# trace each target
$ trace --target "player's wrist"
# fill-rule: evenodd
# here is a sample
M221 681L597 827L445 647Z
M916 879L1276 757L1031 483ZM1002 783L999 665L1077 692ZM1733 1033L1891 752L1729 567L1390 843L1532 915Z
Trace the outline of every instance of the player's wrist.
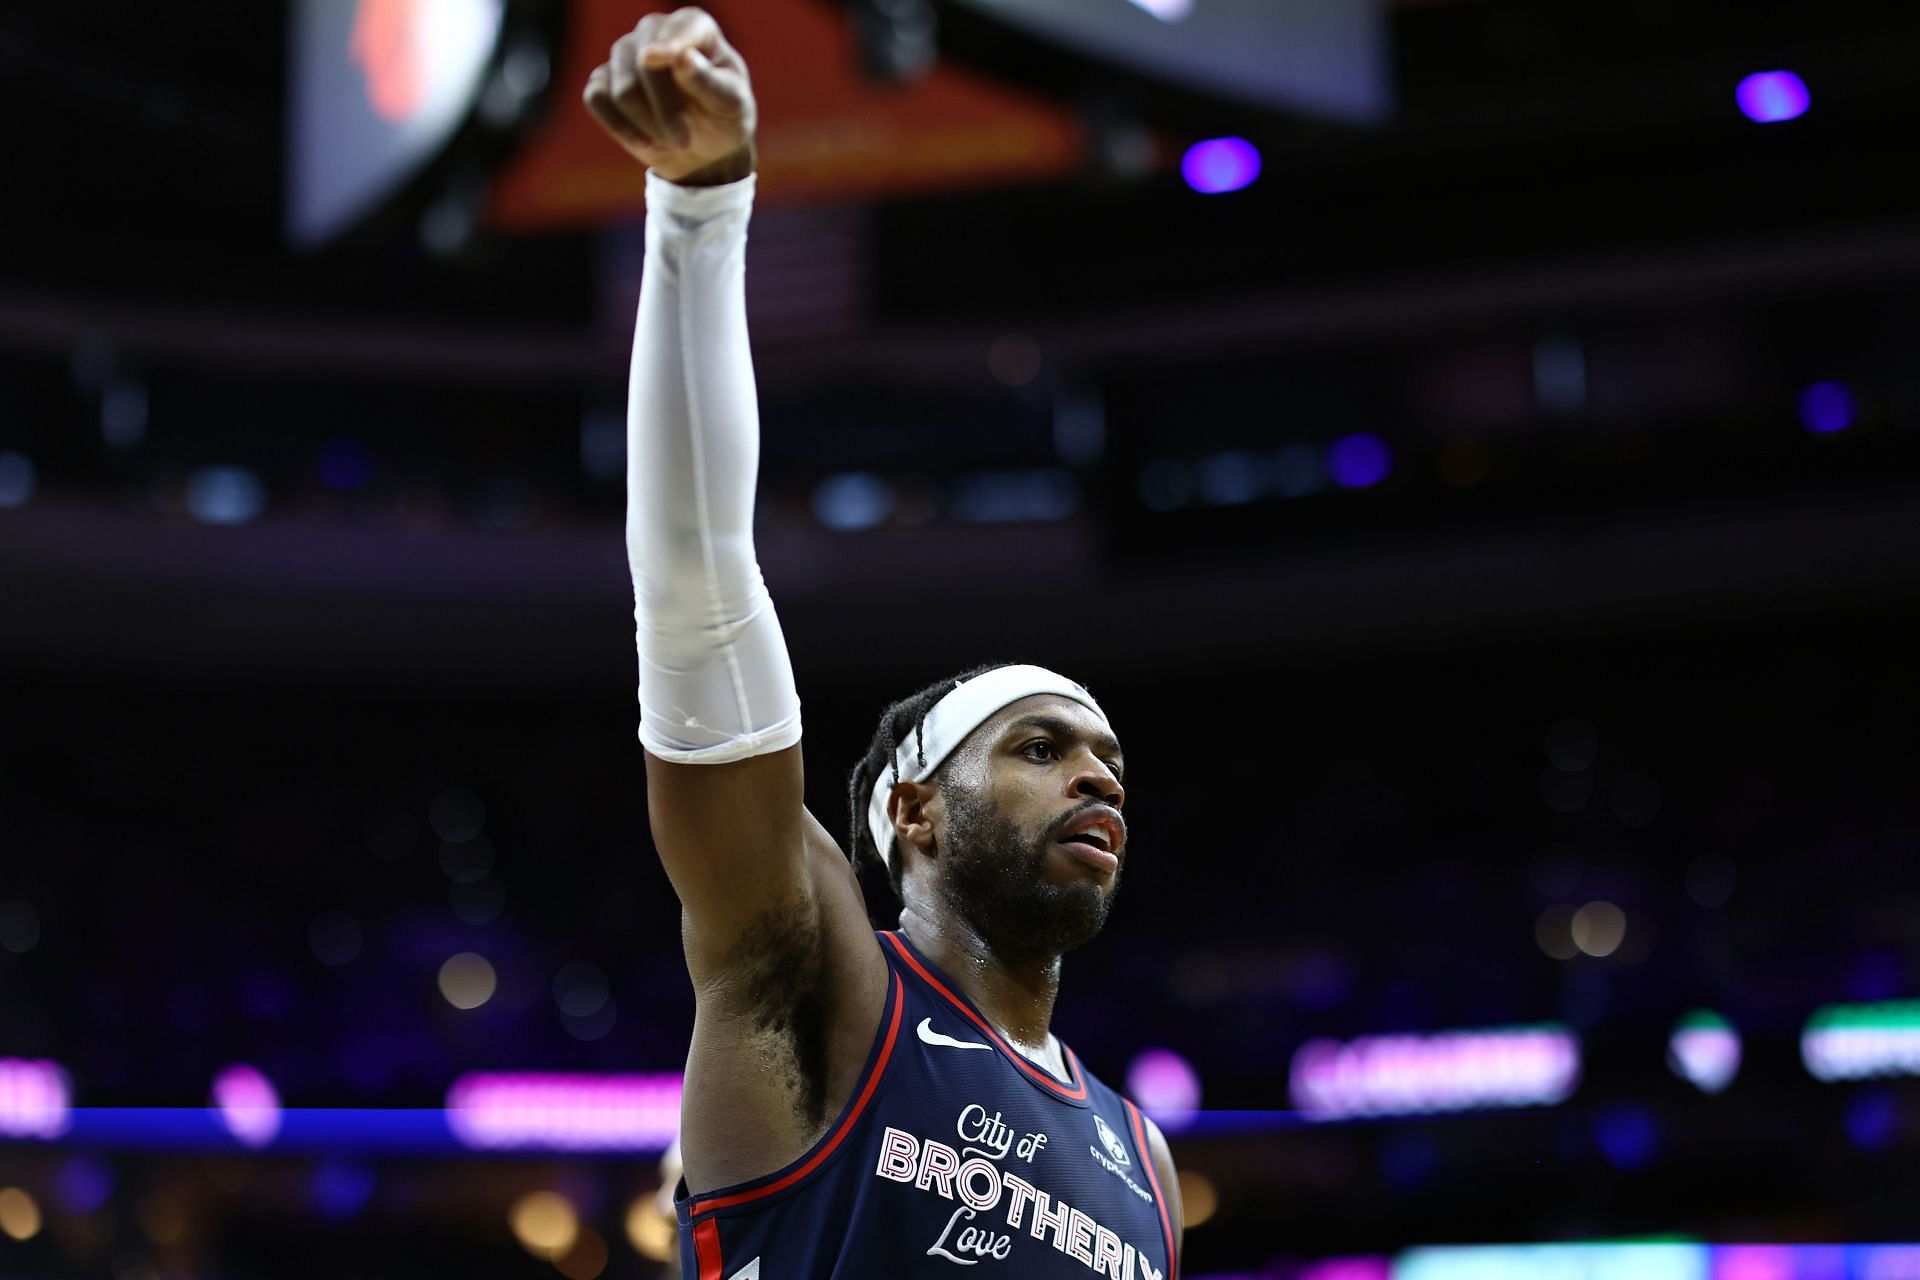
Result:
M683 172L674 172L672 168L656 164L651 171L676 185L687 187L709 187L726 185L741 181L756 171L756 152L751 140L736 151L722 158Z

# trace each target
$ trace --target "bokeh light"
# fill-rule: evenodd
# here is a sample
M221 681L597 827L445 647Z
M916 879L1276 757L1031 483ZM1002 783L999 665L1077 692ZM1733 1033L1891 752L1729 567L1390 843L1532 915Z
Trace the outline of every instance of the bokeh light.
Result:
M1825 1006L1815 1011L1802 1030L1801 1056L1811 1075L1822 1081L1856 1080L1875 1077L1920 1075L1920 1000Z
M1243 189L1255 181L1260 174L1262 161L1258 149L1245 138L1223 137L1200 141L1191 145L1183 155L1181 169L1183 179L1192 190L1204 194L1219 194Z
M322 1161L314 1170L309 1180L309 1193L314 1204L329 1219L340 1221L356 1216L371 1200L377 1185L377 1176L372 1168L363 1164L336 1159Z
M1197 470L1198 491L1202 500L1211 506L1231 506L1244 504L1262 496L1266 488L1265 468L1261 459L1251 452L1235 450L1209 454L1199 460Z
M42 1214L35 1199L24 1189L9 1186L0 1189L0 1232L17 1242L25 1242L38 1234L43 1224Z
M636 1199L629 1206L625 1220L626 1234L635 1251L649 1260L665 1262L671 1255L677 1238L677 1229L675 1221L659 1209L653 1197L642 1196Z
M448 1003L461 1010L471 1010L486 1004L497 990L497 978L492 964L481 955L471 952L462 952L449 957L441 966L438 975L439 990Z
M1568 960L1580 953L1572 935L1572 925L1576 909L1567 904L1555 904L1542 911L1535 922L1535 937L1537 944L1546 955L1558 960Z
M1293 1280L1390 1280L1392 1273L1392 1260L1385 1257L1371 1256L1329 1258L1303 1264L1294 1274Z
M1346 1043L1328 1039L1310 1041L1295 1052L1290 1069L1290 1087L1296 1109L1314 1119L1372 1115L1421 1114L1483 1108L1552 1105L1564 1100L1577 1086L1582 1071L1579 1043L1570 1030L1554 1024L1530 1027L1362 1037Z
M609 997L591 1013L580 1016L562 1011L561 1022L572 1037L583 1042L593 1042L604 1038L612 1031L618 1020L618 1004Z
M1393 463L1392 450L1385 440L1371 433L1355 433L1339 438L1329 448L1327 454L1327 471L1337 485L1346 489L1361 489L1373 487L1385 480L1391 471Z
M1754 73L1744 78L1736 88L1736 102L1743 115L1757 123L1774 123L1792 120L1806 113L1810 106L1810 92L1800 76L1789 70L1773 70Z
M1879 1088L1863 1088L1848 1099L1843 1116L1843 1124L1849 1140L1857 1149L1870 1151L1882 1149L1892 1144L1899 1132L1899 1111L1893 1098L1886 1090Z
M1175 1131L1191 1123L1200 1105L1201 1087L1198 1074L1185 1058L1166 1048L1149 1048L1135 1057L1127 1073L1128 1092L1140 1108L1169 1131Z
M1659 1136L1657 1123L1650 1109L1638 1102L1618 1102L1603 1108L1594 1120L1594 1140L1605 1159L1618 1170L1640 1169L1650 1162L1657 1151Z
M71 1214L84 1217L93 1213L104 1205L112 1193L115 1181L112 1165L92 1155L76 1154L61 1164L54 1186L61 1205Z
M563 1014L582 1019L596 1013L609 1001L610 994L607 976L598 966L584 960L568 963L557 972L552 984L553 998Z
M556 1269L568 1280L596 1280L606 1269L609 1255L605 1239L590 1226L582 1225L571 1247L555 1260Z
M243 1144L256 1148L266 1146L278 1134L281 1124L281 1108L278 1093L266 1076L256 1068L246 1064L233 1064L216 1073L211 1090L210 1101L224 1127Z
M1220 1204L1219 1193L1212 1179L1197 1170L1179 1169L1177 1173L1184 1215L1184 1225L1189 1230L1203 1225L1215 1216Z
M1668 1064L1675 1074L1710 1095L1722 1092L1737 1075L1741 1063L1742 1047L1740 1036L1726 1019L1710 1011L1695 1009L1682 1017L1669 1039Z
M1619 907L1607 900L1595 900L1584 905L1576 911L1570 923L1570 934L1576 947L1588 956L1602 958L1613 954L1625 939L1627 928L1627 917Z
M27 504L33 497L38 486L37 468L31 459L19 451L0 451L0 509L18 508Z
M884 522L894 513L896 498L893 484L883 477L869 472L842 472L823 477L814 487L811 504L815 518L829 530L852 532L875 527Z
M0 1058L0 1136L49 1139L59 1137L67 1131L71 1121L71 1082L65 1070L51 1061Z
M565 1150L665 1151L677 1135L682 1085L678 1072L628 1075L602 1075L559 1073L469 1073L455 1080L446 1097L447 1123L461 1145L476 1149L535 1148Z
M534 1191L521 1196L510 1207L508 1217L510 1229L523 1248L536 1257L551 1260L564 1256L574 1245L580 1230L579 1217L574 1207L564 1196L552 1191Z
M184 498L188 513L202 523L218 525L236 525L251 522L262 514L268 497L264 484L256 472L244 466L230 465L201 467L191 472L187 480Z
M1799 416L1804 428L1813 434L1831 434L1846 430L1855 424L1857 413L1856 397L1846 383L1836 381L1817 381L1803 388L1798 397Z

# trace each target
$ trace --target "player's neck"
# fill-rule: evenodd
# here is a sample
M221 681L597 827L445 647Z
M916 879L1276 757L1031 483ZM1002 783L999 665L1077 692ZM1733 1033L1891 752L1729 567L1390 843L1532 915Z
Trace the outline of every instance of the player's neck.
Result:
M934 918L910 903L901 917L901 929L915 947L928 957L1020 1052L1040 1063L1053 1063L1058 1056L1049 1043L1049 1026L1059 986L1060 959L1058 955L1009 955L951 912Z

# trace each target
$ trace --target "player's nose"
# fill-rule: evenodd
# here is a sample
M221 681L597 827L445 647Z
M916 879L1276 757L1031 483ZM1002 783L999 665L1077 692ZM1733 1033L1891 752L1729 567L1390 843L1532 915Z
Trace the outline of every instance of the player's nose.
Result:
M1072 794L1101 800L1117 809L1124 805L1125 791L1119 779L1108 765L1090 753L1085 753L1070 781L1070 790Z

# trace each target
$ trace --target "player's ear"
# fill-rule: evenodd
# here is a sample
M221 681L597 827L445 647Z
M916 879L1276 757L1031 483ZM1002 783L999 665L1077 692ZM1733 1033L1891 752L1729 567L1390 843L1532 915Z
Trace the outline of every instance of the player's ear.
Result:
M933 854L935 841L931 809L937 806L937 791L931 784L900 781L890 792L887 804L895 835L902 848L910 846L925 856Z

